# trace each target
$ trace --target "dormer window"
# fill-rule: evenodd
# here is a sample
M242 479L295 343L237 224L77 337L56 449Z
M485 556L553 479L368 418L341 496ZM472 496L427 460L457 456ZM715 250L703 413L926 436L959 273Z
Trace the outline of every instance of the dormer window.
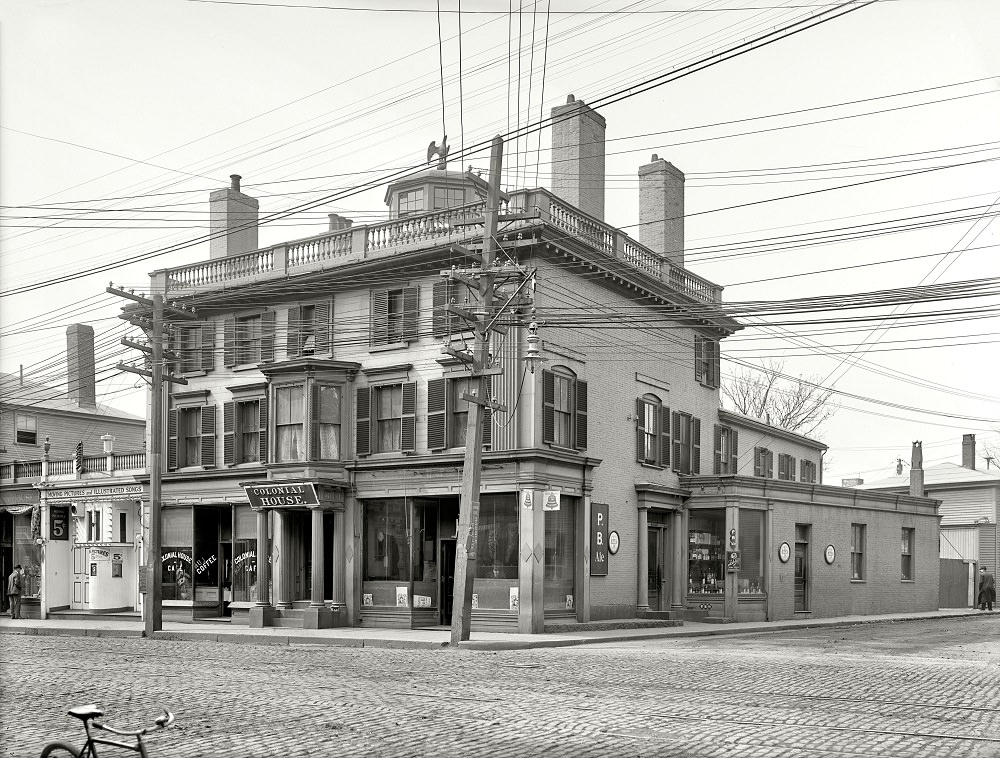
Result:
M402 216L424 211L424 190L421 188L400 193L398 196L398 215Z

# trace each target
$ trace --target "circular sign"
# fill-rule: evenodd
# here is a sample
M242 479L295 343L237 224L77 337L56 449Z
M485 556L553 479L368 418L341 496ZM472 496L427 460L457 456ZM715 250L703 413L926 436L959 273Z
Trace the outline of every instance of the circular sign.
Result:
M613 555L617 554L620 546L620 538L617 531L613 531L609 533L608 542L608 546L610 554Z
M826 546L825 553L825 559L827 564L833 564L835 559L835 547L831 544Z
M790 558L790 546L788 542L783 542L779 548L779 557L782 563L787 563Z

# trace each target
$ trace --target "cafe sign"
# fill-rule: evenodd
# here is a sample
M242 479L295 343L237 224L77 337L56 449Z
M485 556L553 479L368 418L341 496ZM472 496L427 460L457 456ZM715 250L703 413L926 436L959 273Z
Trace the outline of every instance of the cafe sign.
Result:
M252 507L256 509L263 509L281 507L320 505L314 483L308 482L303 483L285 482L287 483L261 484L246 484L242 485Z

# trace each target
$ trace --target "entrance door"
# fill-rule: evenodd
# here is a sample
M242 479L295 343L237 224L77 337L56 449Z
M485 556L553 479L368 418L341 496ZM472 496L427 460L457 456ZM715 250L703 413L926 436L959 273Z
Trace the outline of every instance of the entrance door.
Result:
M667 585L667 579L668 573L666 564L668 551L667 546L668 533L667 529L661 526L649 526L648 531L648 571L647 586L648 604L651 611L667 610L669 606L669 591Z
M809 525L797 524L796 529L794 578L794 612L800 612L808 611L810 607L809 588Z
M89 610L89 577L88 554L89 550L87 546L76 545L73 549L73 582L71 600L71 609L78 610Z
M452 621L453 599L455 576L456 550L456 539L441 539L441 549L440 574L441 580L440 593L441 625L450 626Z

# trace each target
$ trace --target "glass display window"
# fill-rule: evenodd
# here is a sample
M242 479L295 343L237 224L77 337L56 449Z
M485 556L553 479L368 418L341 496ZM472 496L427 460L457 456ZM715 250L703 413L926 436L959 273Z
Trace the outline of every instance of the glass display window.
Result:
M248 506L236 506L234 516L234 538L232 576L233 600L241 602L257 602L257 513Z
M371 596L371 604L377 606L399 606L396 588L401 584L408 584L411 578L410 527L410 516L405 500L401 498L369 501L365 503L364 524L364 585L363 594Z
M41 587L41 548L34 542L33 515L37 508L13 516L13 536L12 565L20 564L23 570L22 585L22 597L39 597Z
M474 587L478 608L515 610L516 606L512 607L512 598L517 599L519 557L517 499L515 493L481 495L478 527L477 568Z
M763 571L763 545L764 511L740 509L739 513L738 546L740 553L740 566L737 584L738 593L742 595L760 595L764 594Z
M697 511L690 516L688 524L688 592L703 594L725 594L725 510L713 510Z
M544 584L544 607L546 611L570 611L575 609L574 593L575 575L575 509L574 499L562 496L560 511L545 511Z
M194 539L193 516L191 508L172 508L163 510L161 517L161 538L163 546L161 550L161 583L163 600L193 600L193 569Z

